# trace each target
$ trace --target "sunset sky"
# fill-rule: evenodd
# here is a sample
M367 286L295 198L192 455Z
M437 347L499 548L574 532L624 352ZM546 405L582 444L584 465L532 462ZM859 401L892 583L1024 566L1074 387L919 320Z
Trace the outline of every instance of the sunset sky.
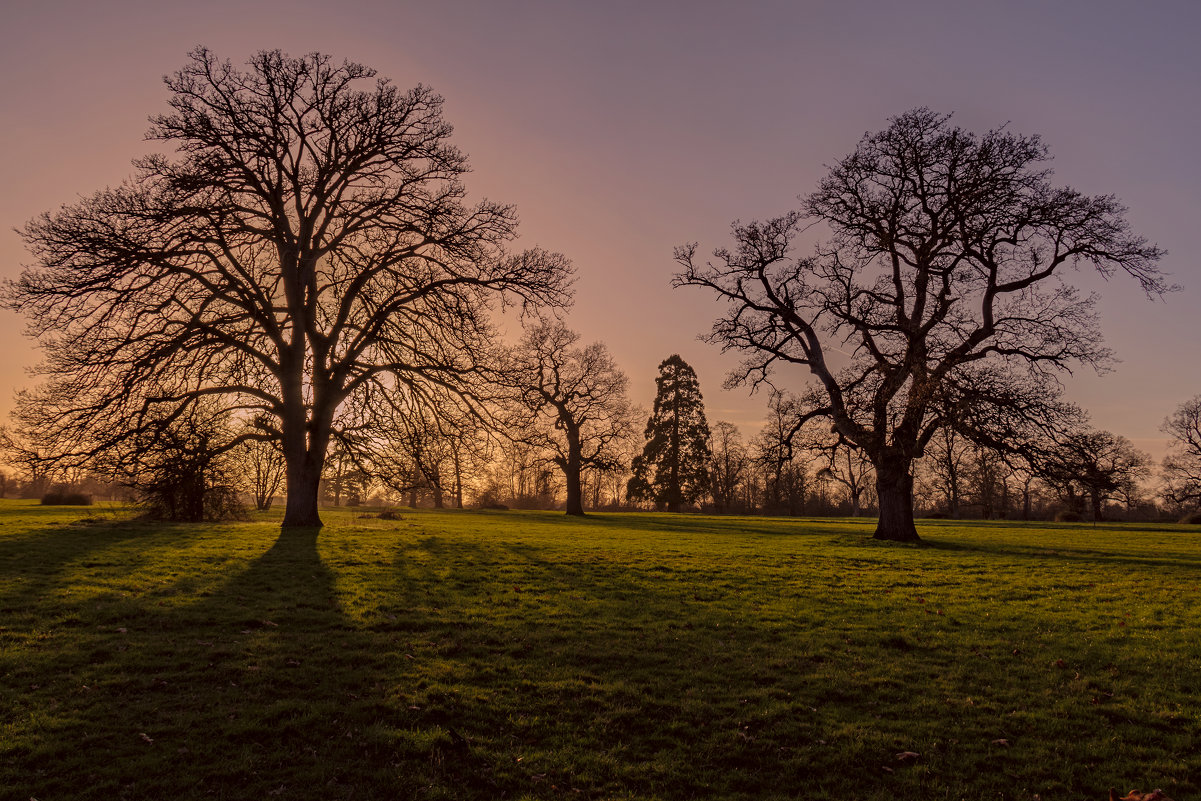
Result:
M1146 300L1131 279L1081 276L1080 285L1102 291L1102 327L1122 363L1104 377L1084 371L1066 380L1068 396L1092 411L1093 421L1162 456L1161 421L1176 405L1201 392L1201 152L1201 4L1194 2L1023 2L507 2L503 0L226 2L10 0L0 25L0 276L14 277L28 258L14 229L39 213L122 180L144 151L148 116L166 109L162 76L183 66L188 52L199 43L240 64L256 50L319 51L370 65L402 87L424 82L444 96L455 143L471 157L470 194L517 204L524 244L564 252L578 267L577 299L568 321L586 341L603 340L630 377L636 401L650 405L657 363L676 352L697 369L711 421L727 419L753 437L764 414L765 397L721 389L722 377L737 359L697 340L721 309L700 290L671 290L673 246L697 240L703 252L728 243L729 223L783 214L868 132L916 105L953 113L956 123L979 132L1008 122L1013 132L1042 134L1055 157L1056 181L1091 194L1115 194L1128 206L1133 228L1170 252L1162 265L1184 289L1162 300ZM0 311L0 414L37 359L14 314ZM807 377L797 372L784 382L799 388Z

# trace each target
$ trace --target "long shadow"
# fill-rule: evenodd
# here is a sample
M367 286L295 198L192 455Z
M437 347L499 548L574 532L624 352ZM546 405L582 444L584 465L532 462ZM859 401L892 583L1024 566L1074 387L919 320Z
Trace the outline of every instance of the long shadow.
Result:
M67 580L68 571L103 569L119 566L121 562L103 555L106 550L138 541L141 546L148 548L177 546L181 540L196 536L200 531L199 527L161 525L139 521L92 520L83 517L75 523L35 529L27 534L0 537L0 614L10 614L18 608L26 609Z
M1173 553L1171 557L1158 554L1144 556L1136 554L1120 553L1098 549L1064 546L1060 544L1045 547L1004 544L988 544L977 541L969 542L954 540L928 538L923 541L926 548L938 551L987 554L1019 559L1085 563L1099 566L1108 565L1125 565L1142 568L1169 568L1189 570L1201 570L1201 554Z
M383 668L376 642L354 626L340 608L333 573L318 556L318 529L286 531L244 569L223 584L199 594L154 602L150 596L129 609L127 625L105 626L54 652L55 666L62 671L52 691L62 698L65 713L32 738L38 747L19 752L23 797L104 798L385 798L361 787L395 787L387 739L364 729L364 722L385 719ZM60 707L60 700L46 699L41 707Z
M503 512L504 516L525 515L538 524L576 528L611 530L630 530L663 533L712 534L716 535L788 537L807 535L829 535L835 533L848 533L856 527L869 532L875 524L874 518L854 518L836 519L805 517L726 516L625 512L592 512L582 517L569 516L562 514L518 512Z

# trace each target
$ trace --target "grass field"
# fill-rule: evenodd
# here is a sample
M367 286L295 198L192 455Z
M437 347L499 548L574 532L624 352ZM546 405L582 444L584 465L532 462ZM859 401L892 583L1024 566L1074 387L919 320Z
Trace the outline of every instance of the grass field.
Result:
M1201 798L1201 646L1198 642L1201 530L1176 526L925 523L921 548L873 543L868 522L625 514L570 520L558 514L513 512L407 512L393 522L343 510L326 512L326 529L281 537L274 519L227 525L167 526L107 519L79 522L86 512L4 500L0 505L0 799L421 799L570 798L1106 799L1108 788L1162 788L1178 801Z

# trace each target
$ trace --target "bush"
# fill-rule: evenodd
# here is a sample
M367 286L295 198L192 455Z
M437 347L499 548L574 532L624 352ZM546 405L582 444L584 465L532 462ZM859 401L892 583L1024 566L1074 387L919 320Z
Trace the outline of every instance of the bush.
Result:
M1068 510L1066 511L1061 511L1055 515L1055 522L1081 522L1083 519L1079 513Z
M1180 523L1184 524L1201 525L1201 511L1197 511L1186 515L1180 519Z
M385 509L378 514L378 519L387 520L398 520L402 519L402 515L395 509Z
M41 505L91 506L93 501L91 496L83 493L72 493L60 491L51 491L42 496L41 501Z

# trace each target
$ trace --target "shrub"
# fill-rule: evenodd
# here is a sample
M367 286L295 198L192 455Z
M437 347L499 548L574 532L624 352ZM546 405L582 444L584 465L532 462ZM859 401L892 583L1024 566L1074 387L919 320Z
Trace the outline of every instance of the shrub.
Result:
M378 514L378 519L387 520L398 520L402 519L402 515L395 509L385 509Z
M1181 518L1179 522L1183 524L1188 524L1197 525L1201 524L1201 511L1195 511L1197 512L1190 513Z
M1060 512L1055 515L1055 522L1081 522L1083 518L1080 514L1074 511L1066 510Z
M92 505L93 501L91 496L83 493L73 493L61 491L51 491L42 496L41 501L41 505L57 505L80 506L88 506Z

